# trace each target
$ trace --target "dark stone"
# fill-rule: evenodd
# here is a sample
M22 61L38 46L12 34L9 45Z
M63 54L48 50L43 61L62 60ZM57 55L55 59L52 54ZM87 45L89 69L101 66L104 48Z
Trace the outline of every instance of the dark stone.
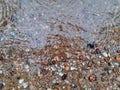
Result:
M63 80L65 80L67 78L67 74L65 74L60 78Z
M108 62L108 66L111 66L111 64L112 63Z
M94 44L89 44L91 43L87 44L88 49L89 48L93 48L92 49L94 48Z
M0 83L0 90L3 89L4 86L3 83Z
M73 88L77 88L77 84L76 86L74 83Z
M109 68L105 67L104 70L105 71L109 71Z
M100 54L101 52L98 48L95 50L95 54Z

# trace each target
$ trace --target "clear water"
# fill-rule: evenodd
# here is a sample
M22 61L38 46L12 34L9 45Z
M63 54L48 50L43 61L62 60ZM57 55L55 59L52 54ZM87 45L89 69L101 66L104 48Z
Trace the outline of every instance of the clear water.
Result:
M86 40L91 42L96 41L99 37L98 33L101 27L107 26L110 22L111 23L119 25L119 18L116 19L116 16L119 16L120 6L120 0L73 0L75 1L71 0L6 0L6 3L11 7L15 8L16 12L13 15L16 22L14 22L16 26L16 30L19 30L24 33L28 36L30 36L29 41L30 41L29 46L33 47L37 47L42 48L46 43L46 39L49 33L50 34L63 34L67 36L75 36L80 35ZM87 32L82 32L82 34L81 34L78 32L69 27L68 22L74 24L72 25L77 25L82 27ZM58 25L62 24L60 23L65 23L61 25L63 25L64 29L68 30L68 32L63 33L58 30ZM1 6L0 8L0 13L1 11ZM50 24L53 23L55 24ZM1 13L0 15L1 17Z

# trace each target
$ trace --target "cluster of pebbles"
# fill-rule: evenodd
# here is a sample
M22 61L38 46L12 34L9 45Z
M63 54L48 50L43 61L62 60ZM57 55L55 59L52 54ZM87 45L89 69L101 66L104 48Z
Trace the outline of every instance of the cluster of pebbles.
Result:
M119 90L120 88L120 49L116 49L116 54L111 53L111 51L106 47L108 46L104 47L101 45L94 43L91 44L79 37L73 37L73 38L60 35L52 35L47 37L49 42L45 47L40 50L36 49L37 48L32 48L25 46L20 46L20 43L9 41L9 43L5 44L4 47L0 48L0 89L5 90Z

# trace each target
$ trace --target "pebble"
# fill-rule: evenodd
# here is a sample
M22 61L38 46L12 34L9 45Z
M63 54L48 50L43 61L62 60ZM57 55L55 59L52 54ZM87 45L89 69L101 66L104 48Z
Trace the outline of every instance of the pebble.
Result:
M120 76L119 77L118 75L117 80L120 81Z
M29 71L29 65L25 65L25 68L28 73Z
M88 78L89 81L91 82L96 80L96 76L94 75L90 75Z
M95 54L100 54L101 52L98 48L95 50Z
M58 74L61 76L65 75L61 72Z
M120 56L116 56L116 60L120 62Z
M105 52L104 52L102 54L104 57L108 57L108 54Z
M83 78L79 78L79 81L77 81L81 84L83 82Z
M47 88L47 90L53 90L51 88Z
M0 90L2 90L4 86L4 84L2 83L0 83Z
M56 69L53 65L51 68L52 71L55 71Z
M120 50L115 51L118 53L120 53Z
M69 71L70 69L67 65L65 68L65 71Z
M21 79L18 81L20 85L21 84L24 82L24 79Z
M67 74L65 74L60 78L63 80L65 80L67 78Z
M28 83L26 82L27 83L23 83L23 88L27 88L28 87Z
M74 67L70 67L70 70L76 70L78 69Z
M116 62L115 61L114 66L118 67L119 65L120 64Z
M71 56L71 54L67 52L65 53L67 58L70 58Z
M3 72L4 71L0 70L0 74L3 74Z
M94 44L89 44L91 43L87 44L87 47L90 48L94 48Z

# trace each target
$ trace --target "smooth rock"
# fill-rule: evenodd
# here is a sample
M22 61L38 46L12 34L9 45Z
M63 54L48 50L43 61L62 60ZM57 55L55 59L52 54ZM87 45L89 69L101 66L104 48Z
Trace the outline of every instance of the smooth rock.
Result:
M26 82L27 83L23 83L23 88L27 88L28 87L28 83Z
M53 90L51 88L47 88L47 90Z
M2 83L0 83L0 90L2 90L4 86L4 84Z
M102 54L104 57L108 57L108 54L105 52L104 52Z
M70 70L77 70L77 68L73 67L71 67Z
M3 74L3 72L4 71L0 70L0 74Z
M120 56L116 56L116 60L120 62Z
M24 79L21 79L18 81L20 85L21 84L24 82Z

